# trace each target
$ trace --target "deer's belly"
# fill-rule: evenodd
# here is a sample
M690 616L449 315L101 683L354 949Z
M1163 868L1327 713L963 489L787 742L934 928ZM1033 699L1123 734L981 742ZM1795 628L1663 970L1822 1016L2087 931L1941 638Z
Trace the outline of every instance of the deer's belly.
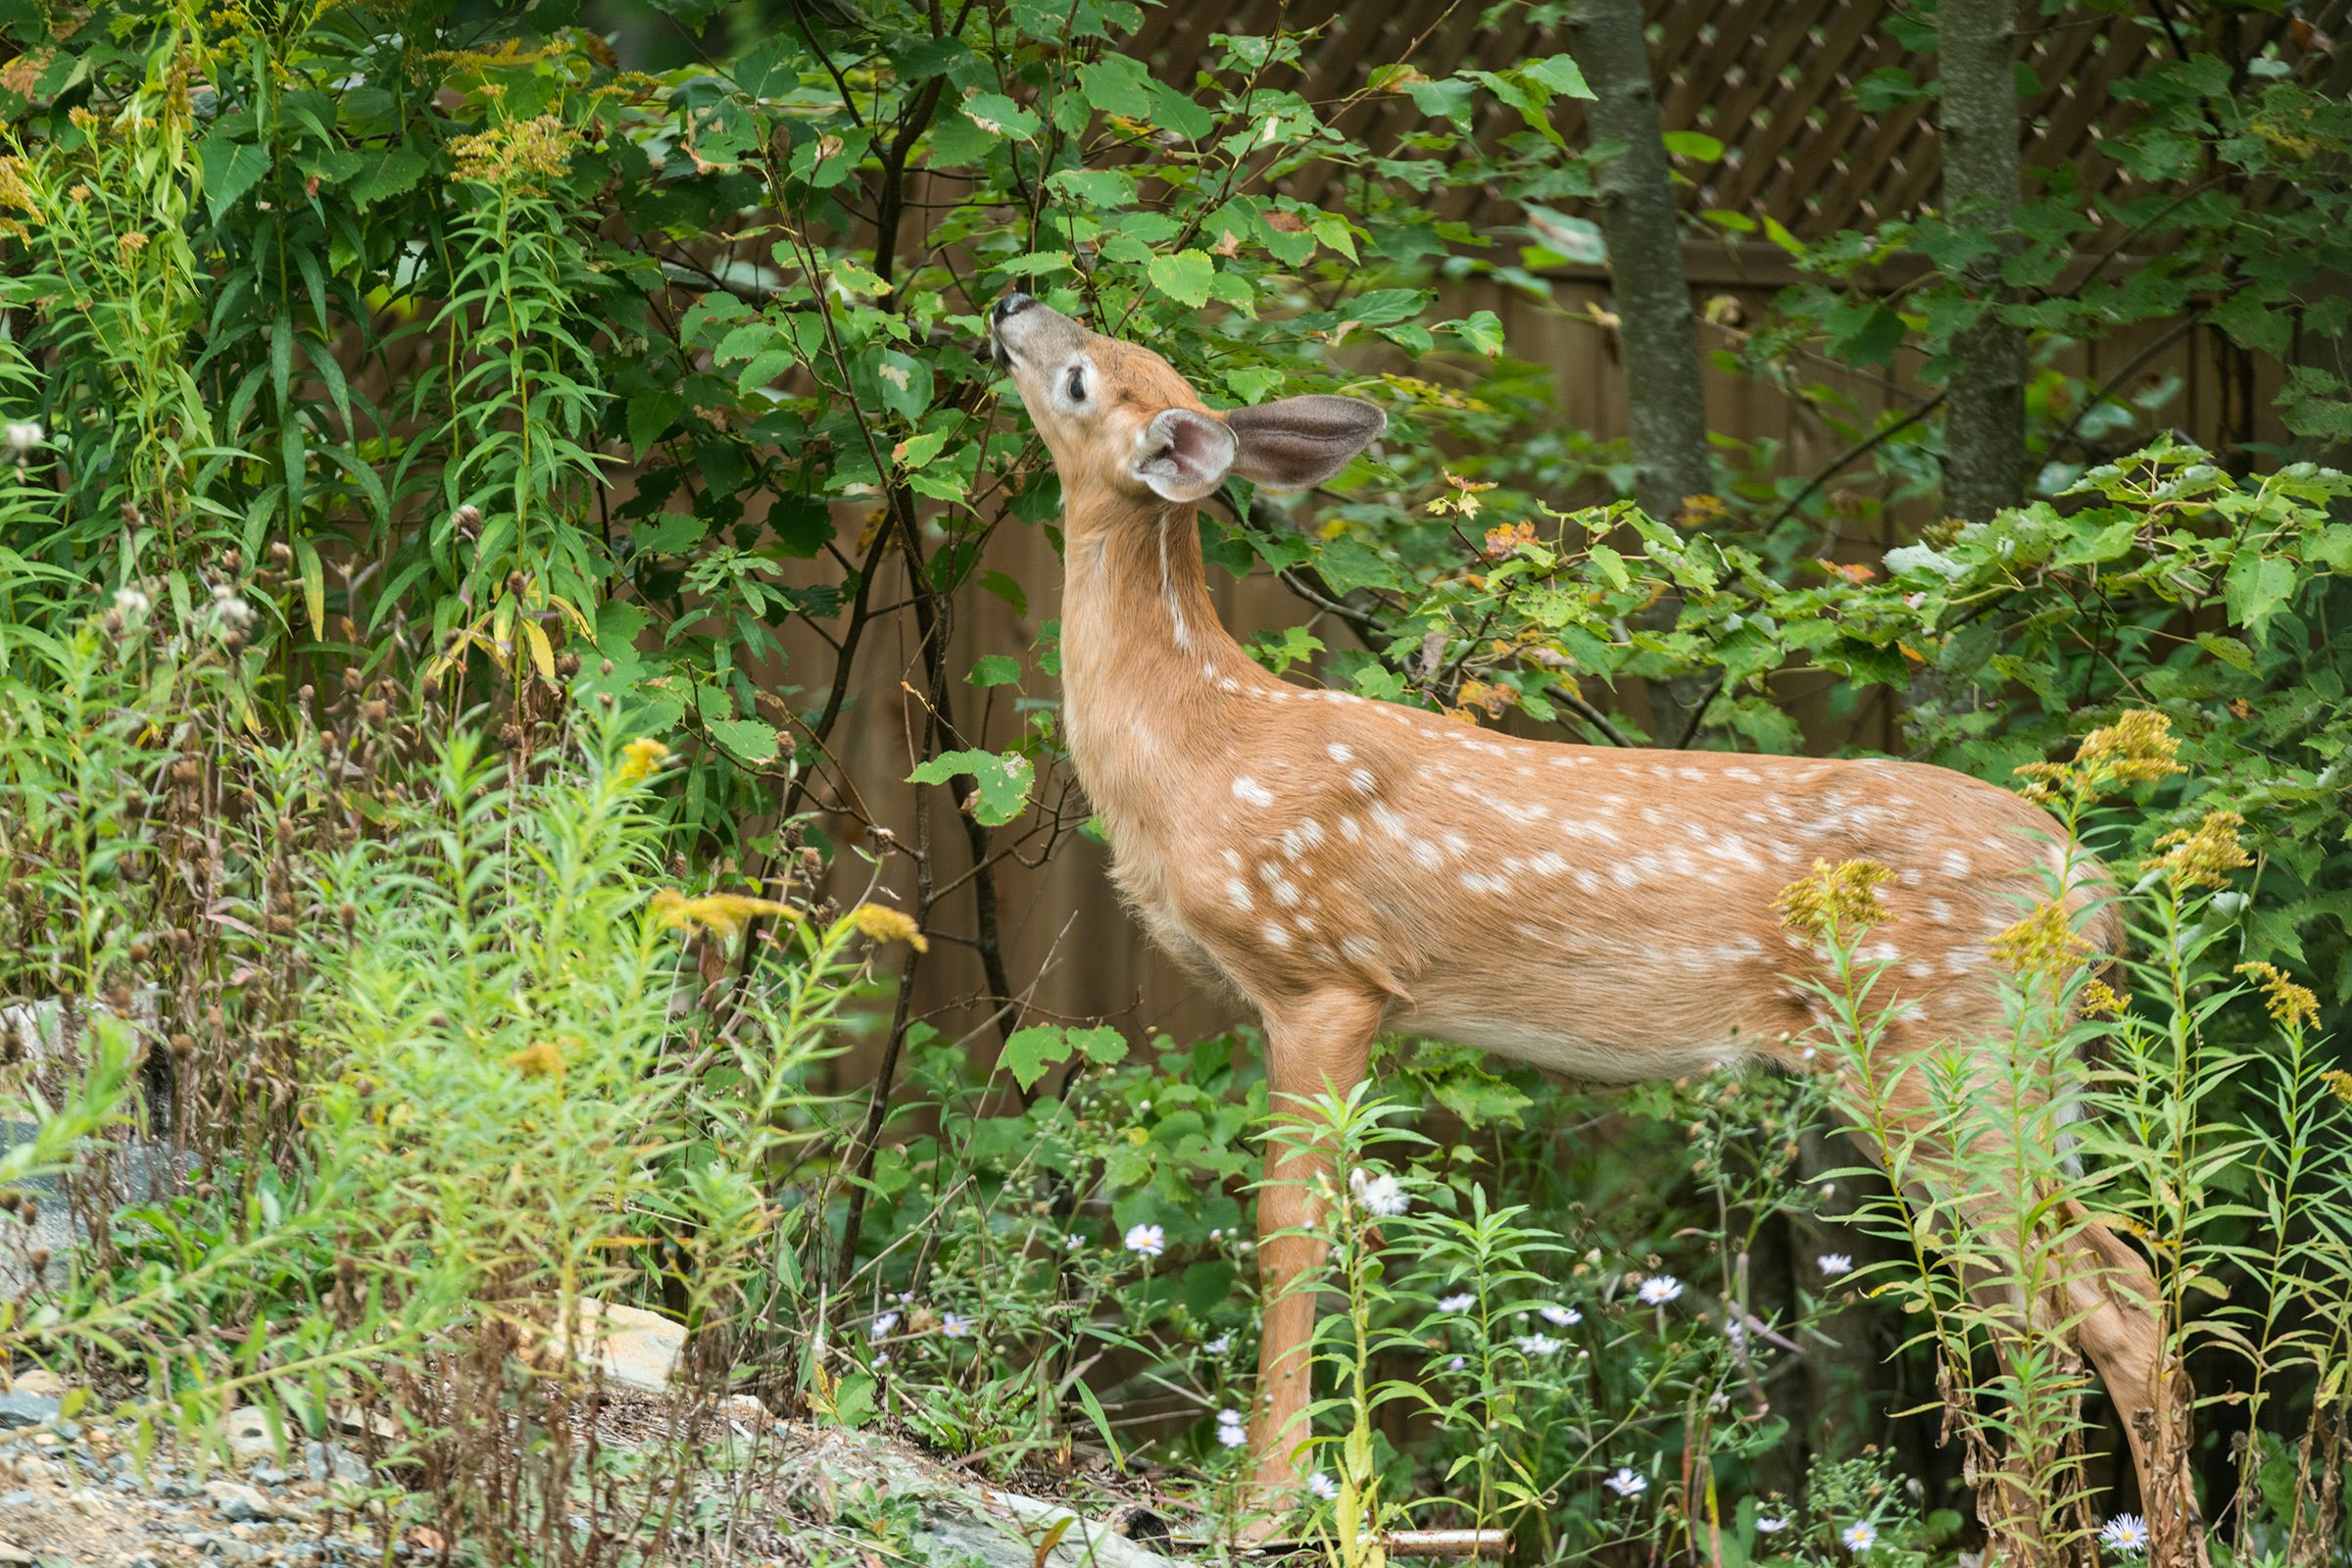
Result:
M1391 1019L1394 1029L1474 1047L1562 1076L1610 1083L1630 1083L1705 1071L1745 1061L1765 1043L1765 1029L1710 1004L1672 1000L1630 987L1606 997L1590 998L1461 994L1417 995L1415 1004Z

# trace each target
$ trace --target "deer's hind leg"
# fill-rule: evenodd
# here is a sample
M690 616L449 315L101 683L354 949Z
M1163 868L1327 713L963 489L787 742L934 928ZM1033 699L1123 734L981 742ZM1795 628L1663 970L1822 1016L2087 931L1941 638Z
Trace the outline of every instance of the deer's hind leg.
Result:
M1948 1250L1970 1293L1986 1314L1994 1348L2014 1372L2034 1326L2064 1324L2064 1342L2091 1363L2122 1417L2151 1534L2151 1568L2203 1568L2206 1557L2186 1450L2188 1393L2184 1375L2164 1345L2161 1294L2149 1265L2132 1246L2071 1200L2060 1199L2038 1213L2015 1189L2057 1178L2055 1148L2045 1177L2034 1174L2035 1157L2019 1158L2021 1146L2037 1146L2042 1111L2016 1112L2005 1081L1930 1095L1918 1052L1902 1041L1885 1058L1906 1066L1868 1094L1880 1122L1905 1143L1898 1163L1916 1224L1924 1216L1923 1238ZM1999 1489L1990 1500L2013 1520L2020 1549L2038 1558L2040 1499L2026 1482ZM2029 1279L2038 1298L2023 1298Z
M2137 1251L2106 1226L2084 1217L2078 1204L2064 1202L2062 1221L2073 1228L2070 1265L2064 1276L2065 1310L2075 1321L2076 1340L2096 1368L2127 1431L2150 1535L2150 1562L2158 1568L2176 1565L2203 1568L2206 1558L2201 1518L2195 1500L2188 1451L2190 1394L2184 1371L2164 1344L2161 1293L2153 1273Z

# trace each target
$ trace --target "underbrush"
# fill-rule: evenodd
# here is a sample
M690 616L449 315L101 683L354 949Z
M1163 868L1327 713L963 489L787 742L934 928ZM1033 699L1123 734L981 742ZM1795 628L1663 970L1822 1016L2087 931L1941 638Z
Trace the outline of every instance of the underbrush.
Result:
M831 906L811 883L682 882L660 804L666 751L552 691L495 746L464 723L441 730L387 682L304 701L317 722L266 739L241 722L233 619L124 601L48 643L16 693L3 760L14 934L10 1116L35 1124L0 1166L18 1219L38 1209L26 1184L58 1178L83 1244L0 1312L0 1350L87 1379L154 1432L207 1444L230 1405L257 1404L296 1442L366 1410L377 1452L411 1462L440 1536L498 1561L591 1562L660 1551L704 1415L731 1393L840 1424L900 1429L993 1475L1051 1477L1155 1455L1194 1478L1162 1481L1220 1539L1256 1504L1240 1483L1256 1306L1250 1191L1260 1136L1328 1143L1349 1176L1324 1192L1331 1254L1307 1527L1351 1564L1400 1525L1502 1530L1540 1562L1662 1553L1728 1562L1934 1561L1969 1540L1968 1503L2008 1552L2115 1551L2143 1527L2099 1500L2118 1468L2067 1313L1985 1306L1987 1280L2038 1300L2064 1282L2071 1235L2096 1213L2155 1261L2171 1384L2183 1397L2161 1440L2207 1453L2208 1509L2235 1560L2316 1562L2341 1537L2342 1402L2352 1303L2343 1144L2352 1081L2330 1063L2310 994L2266 964L2234 974L2227 914L2246 853L2227 811L2161 845L2125 900L2136 932L2129 994L2085 977L2060 906L2026 907L1993 949L2010 965L2013 1027L1997 1085L1968 1054L1893 1064L1875 1054L1900 988L1868 947L1874 868L1824 868L1786 906L1827 956L1819 1074L1697 1078L1611 1099L1551 1093L1443 1047L1390 1056L1381 1088L1269 1128L1253 1037L1133 1041L1103 1026L1026 1028L985 1074L962 1045L919 1028L865 1204L866 1248L838 1252L861 1107L824 1095L818 1067L865 1029L868 943L921 938L886 905ZM592 1390L570 1307L582 1300L650 1306L689 1330L675 1445L616 1469L572 1415ZM2127 719L2037 783L2094 842L2131 821L2099 802L2180 768L2161 720ZM1792 1431L1775 1403L1791 1382L1857 1375L1873 1342L1920 1373L1923 1408ZM1930 1415L1965 1467L1919 1471ZM1924 1081L1927 1122L1886 1116L1907 1074ZM1850 1132L1870 1159L1840 1161L1820 1139ZM133 1147L152 1191L119 1191ZM2036 1157L2066 1137L2078 1174Z

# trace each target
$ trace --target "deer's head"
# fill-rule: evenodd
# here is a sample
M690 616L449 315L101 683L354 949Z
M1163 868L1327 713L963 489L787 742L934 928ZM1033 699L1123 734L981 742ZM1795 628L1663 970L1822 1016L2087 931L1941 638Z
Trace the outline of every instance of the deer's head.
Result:
M1187 504L1206 499L1232 472L1269 489L1299 489L1328 479L1383 431L1387 419L1381 408L1365 400L1328 395L1301 396L1221 413L1209 410L1162 357L1139 345L1104 337L1022 293L1000 298L991 314L992 350L999 364L1009 370L1029 414L1049 446L1066 492L1094 489Z

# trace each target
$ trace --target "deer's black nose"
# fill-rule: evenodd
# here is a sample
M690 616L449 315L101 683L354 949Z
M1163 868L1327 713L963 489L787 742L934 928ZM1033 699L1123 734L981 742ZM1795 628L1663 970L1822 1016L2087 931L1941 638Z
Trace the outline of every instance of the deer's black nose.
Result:
M1013 292L1001 297L993 308L993 320L1000 324L1039 303L1032 297L1022 292Z

